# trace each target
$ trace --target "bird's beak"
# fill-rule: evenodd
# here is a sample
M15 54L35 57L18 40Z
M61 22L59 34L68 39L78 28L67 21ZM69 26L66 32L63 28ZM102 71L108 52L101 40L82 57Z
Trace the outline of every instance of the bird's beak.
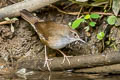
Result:
M78 40L84 43L87 43L85 41L79 38Z

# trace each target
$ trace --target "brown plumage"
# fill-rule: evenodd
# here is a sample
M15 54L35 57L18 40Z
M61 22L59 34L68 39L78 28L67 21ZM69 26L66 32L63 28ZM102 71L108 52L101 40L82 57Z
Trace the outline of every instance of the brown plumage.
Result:
M52 21L48 21L46 22L42 21L37 17L32 15L29 11L25 10L21 10L23 11L20 11L21 17L30 23L33 27L39 36L42 43L49 47L53 49L55 49L59 51L63 54L66 59L68 57L59 50L60 49L66 46L66 45L78 40L83 41L81 42L85 42L81 39L80 38L77 32L75 31L77 30L74 30L66 25L60 24Z

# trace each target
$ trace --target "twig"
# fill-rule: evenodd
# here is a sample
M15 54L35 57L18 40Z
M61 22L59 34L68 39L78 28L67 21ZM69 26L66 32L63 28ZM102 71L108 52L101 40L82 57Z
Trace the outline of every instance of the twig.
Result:
M12 0L9 0L10 2L15 4L16 2Z
M113 65L108 65L96 67L90 68L81 69L74 71L76 72L89 73L115 73L113 74L117 73L118 74L119 73L120 75L120 64L111 64Z
M59 57L55 58L51 58L53 59L51 62L51 66L50 64L51 70L59 70L72 69L77 68L77 69L94 67L98 66L102 66L116 64L120 64L120 57L119 53L120 54L118 50L118 52L114 52L114 51L110 53L108 53L105 55L103 55L104 53L94 55L90 55L76 56L69 58L69 59L71 63L69 66L68 62L63 62L65 63L61 64L63 60L63 58ZM40 68L38 67L41 67L41 68L43 71L48 69L46 68L48 67L42 67L41 66L43 66L44 62L44 59L33 58L29 59L29 57L26 57L26 59L22 59L19 63L18 61L18 67L20 68L24 67L25 68L33 69L37 69L36 70ZM30 64L33 63L33 65Z
M73 5L74 4L76 3L72 3L70 4L69 4L62 9L65 9Z
M15 23L16 20L10 20L8 21L4 21L0 22L0 25L8 24Z
M75 13L71 12L66 12L60 9L53 5L50 5L50 7L52 7L56 9L60 12L66 14L74 15L78 15L79 13L80 12Z
M60 12L65 14L74 15L78 15L79 13L80 12L66 12L60 9L53 5L49 5L52 7L56 9ZM92 13L96 13L102 15L115 15L113 13L109 13L99 12L90 12ZM80 13L82 14L89 14L89 12L82 12L84 13ZM118 16L120 16L119 14Z
M79 18L82 10L83 8L83 6L81 6L79 13L77 16L77 18Z
M20 16L20 12L22 9L26 9L30 11L31 12L36 10L40 8L48 5L57 1L59 0L25 0L14 4L0 9L0 20L5 18L6 17L13 17ZM32 5L32 6L31 7L31 5Z

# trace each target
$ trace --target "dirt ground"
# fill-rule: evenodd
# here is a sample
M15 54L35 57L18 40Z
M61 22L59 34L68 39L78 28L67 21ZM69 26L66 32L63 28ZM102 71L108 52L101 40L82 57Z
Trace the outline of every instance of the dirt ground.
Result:
M44 56L44 47L42 43L41 43L37 34L31 26L30 24L25 21L20 17L17 18L20 19L13 24L14 30L14 32L11 31L11 24L5 25L0 25L0 57L6 61L6 62L11 63L17 62L19 60L23 58L21 57L25 57L29 56L33 58L43 58ZM70 44L63 49L61 50L65 53L69 53L66 55L75 55L73 56L80 55L95 54L99 54L103 52L106 53L107 53L111 52L115 50L115 48L108 46L104 45L104 43L99 41L96 38L96 34L102 29L98 27L98 28L93 31L95 32L91 32L91 36L87 36L87 34L84 29L84 24L77 29L77 30L81 38L87 42L87 44L86 44L79 42L75 42ZM37 16L39 16L41 20L45 20L46 21L50 20L58 22L63 24L67 24L72 21L76 19L76 16L66 15L68 14L63 14L54 9L49 7L45 7L40 9L35 12ZM110 35L106 37L110 37L113 38L117 41L112 41L116 43L115 44L116 50L119 50L120 45L119 44L120 36L118 35L120 32L120 31L118 28L114 27L110 29ZM21 0L1 0L0 3L0 8L7 6L19 1L23 1ZM48 49L48 56L51 57L61 56L63 55L59 55L58 52L55 51L51 49ZM102 30L105 30L106 27L103 27ZM70 8L77 7L75 6L74 6ZM103 26L101 25L103 24L99 25L97 26ZM76 9L77 11L77 8Z

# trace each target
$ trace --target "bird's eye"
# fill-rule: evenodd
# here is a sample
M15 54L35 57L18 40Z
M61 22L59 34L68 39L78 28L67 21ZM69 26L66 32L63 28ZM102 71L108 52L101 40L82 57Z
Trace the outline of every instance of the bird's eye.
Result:
M75 32L72 33L74 38L78 38L79 37L77 33Z
M79 36L77 32L75 31L70 31L70 33L71 37L75 38L79 38Z
M77 34L75 33L72 34L75 36L77 36Z
M77 38L78 38L78 34L76 33L74 33L74 37Z

